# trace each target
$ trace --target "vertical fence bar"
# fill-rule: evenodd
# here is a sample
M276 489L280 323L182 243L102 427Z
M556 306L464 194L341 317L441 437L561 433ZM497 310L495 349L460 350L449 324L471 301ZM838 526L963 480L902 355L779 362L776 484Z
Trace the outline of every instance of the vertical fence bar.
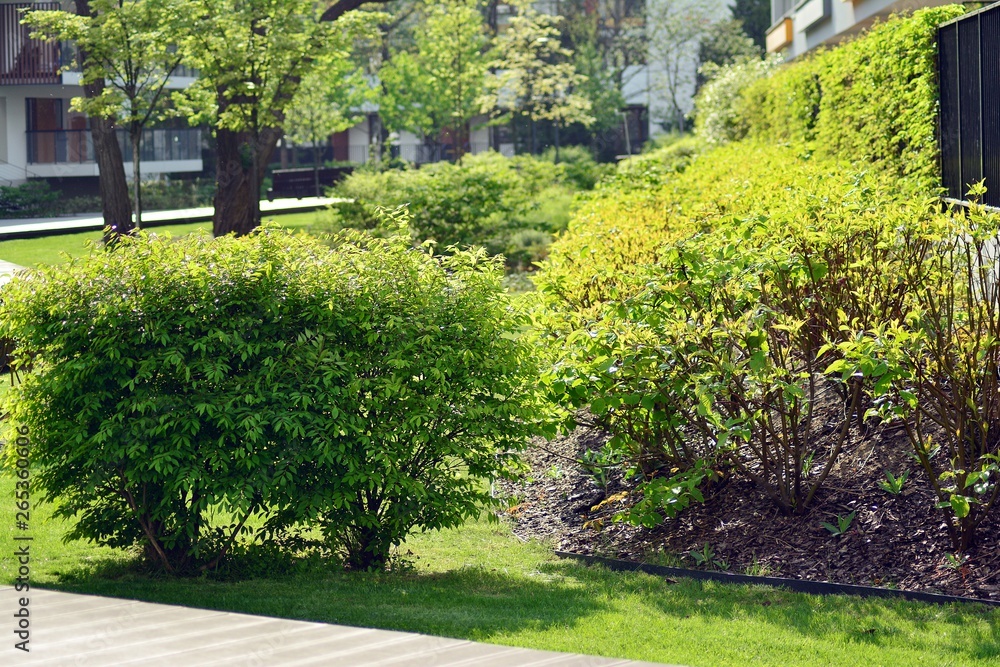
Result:
M942 180L949 197L957 199L963 198L961 178L961 148L959 114L961 101L958 77L958 34L957 25L953 23L941 27L938 32L938 55L940 103L939 130Z
M981 27L981 42L980 46L982 94L981 98L983 174L988 190L983 202L992 206L1000 206L1000 5L980 15Z
M982 201L988 205L1000 207L1000 2L943 25L938 30L938 64L940 91L939 139L940 143L942 182L949 196L956 199L964 199L969 186L980 181L985 183L987 192Z
M977 16L958 23L959 81L961 99L959 118L960 123L961 161L961 182L963 198L970 185L982 180L982 154L980 64L980 32Z

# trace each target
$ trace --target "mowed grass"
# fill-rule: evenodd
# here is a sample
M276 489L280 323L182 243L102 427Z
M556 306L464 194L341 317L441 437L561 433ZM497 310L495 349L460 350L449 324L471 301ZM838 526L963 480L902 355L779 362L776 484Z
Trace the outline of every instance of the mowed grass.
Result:
M205 578L177 580L142 574L126 554L80 542L61 543L68 524L52 518L46 506L32 508L32 583L46 588L288 618L409 631L501 644L697 666L724 665L1000 665L1000 612L973 605L942 606L847 597L817 597L762 587L734 586L684 580L673 582L640 573L616 573L554 558L547 544L520 542L503 523L471 522L458 529L414 535L400 550L413 565L393 573L349 573L318 567L294 573L279 572L241 581L222 581ZM0 521L10 546L14 530L13 479L0 477ZM4 557L0 570L4 585L13 582L14 561Z
M0 241L0 260L11 262L22 266L33 267L39 264L50 265L61 263L73 258L90 254L90 244L100 243L102 237L102 231L72 233L28 239L19 239ZM263 220L273 222L287 228L307 230L313 227L322 226L330 220L331 215L329 210L322 210L274 215L264 214ZM151 233L163 234L168 233L174 236L184 235L200 230L211 232L211 222L177 225L156 226L149 229Z

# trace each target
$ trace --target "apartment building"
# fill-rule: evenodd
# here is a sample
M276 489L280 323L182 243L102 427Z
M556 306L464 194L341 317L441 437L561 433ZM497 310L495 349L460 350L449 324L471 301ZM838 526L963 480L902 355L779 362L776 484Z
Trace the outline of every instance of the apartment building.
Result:
M71 99L83 95L79 72L62 70L73 61L73 45L29 39L29 29L19 24L21 10L25 8L52 10L61 8L59 2L19 3L0 3L0 185L16 185L30 179L45 179L58 183L62 189L91 180L95 185L98 174L87 117L71 110ZM201 129L183 127L150 129L144 133L140 167L145 176L203 171ZM168 86L179 89L190 85L194 80L190 71L179 71ZM131 150L122 130L119 136L126 162L125 173L132 174Z
M878 19L885 19L895 13L927 7L949 4L954 0L771 0L771 11L772 25L766 36L767 52L772 53L782 52L787 59L792 59L818 46L834 44L869 27Z

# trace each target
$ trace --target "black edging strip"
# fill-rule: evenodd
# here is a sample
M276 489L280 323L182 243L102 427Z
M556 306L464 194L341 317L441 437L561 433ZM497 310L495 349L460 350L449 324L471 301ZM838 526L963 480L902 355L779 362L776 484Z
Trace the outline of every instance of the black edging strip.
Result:
M601 565L615 571L638 571L654 575L689 578L699 580L707 580L732 584L751 584L785 588L793 591L817 595L850 595L863 597L900 598L908 600L941 604L956 603L976 603L1000 608L1000 600L975 598L855 585L784 578L766 577L720 572L677 568L561 551L555 551L555 556L581 561L588 565Z

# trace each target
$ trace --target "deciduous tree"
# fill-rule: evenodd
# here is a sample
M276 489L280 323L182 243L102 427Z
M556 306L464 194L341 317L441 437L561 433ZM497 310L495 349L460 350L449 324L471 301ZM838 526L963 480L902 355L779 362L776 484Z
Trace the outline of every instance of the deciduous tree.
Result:
M201 26L183 41L183 50L190 64L199 70L198 83L186 92L184 105L190 113L193 122L206 121L215 129L217 148L217 186L213 230L216 236L232 233L244 235L260 224L260 186L268 162L280 137L287 112L316 59L350 32L362 29L371 22L353 11L367 2L378 3L386 0L340 0L326 7L304 0L189 0Z
M185 30L179 0L78 0L75 13L64 11L33 11L23 21L34 28L37 36L74 42L78 50L84 96L72 99L73 108L89 115L101 179L101 190L106 223L112 235L126 233L134 227L128 211L128 194L121 151L115 135L116 121L124 125L130 139L133 161L133 196L134 226L141 227L141 194L140 147L143 129L163 115L167 81L180 62L174 39Z
M480 99L482 113L489 115L494 121L508 121L516 117L526 118L532 122L531 152L536 153L534 122L541 120L552 120L557 128L568 123L579 122L589 126L594 121L591 102L577 90L587 79L574 68L572 52L561 44L559 27L560 17L539 12L528 0L518 0L510 4L517 10L505 29L497 38L492 65L493 73L487 81L487 91Z
M460 158L468 135L468 122L480 112L480 99L484 91L484 79L490 63L486 53L489 40L482 16L474 0L445 0L425 3L424 14L425 20L415 37L415 49L411 51L397 51L381 72L381 77L388 94L385 118L394 124L389 126L395 130L404 129L436 137L444 129L450 129L455 148L455 159Z
M724 16L724 7L719 0L656 0L647 13L647 32L651 78L650 90L666 101L665 113L672 128L682 132L686 129L687 100L693 96L699 62L699 46L717 20Z
M317 196L320 192L319 173L321 157L321 145L331 134L345 130L358 122L363 116L362 105L374 96L361 68L352 60L350 51L345 48L326 54L311 72L306 76L287 113L284 125L285 136L294 142L311 144L313 152L314 182Z

